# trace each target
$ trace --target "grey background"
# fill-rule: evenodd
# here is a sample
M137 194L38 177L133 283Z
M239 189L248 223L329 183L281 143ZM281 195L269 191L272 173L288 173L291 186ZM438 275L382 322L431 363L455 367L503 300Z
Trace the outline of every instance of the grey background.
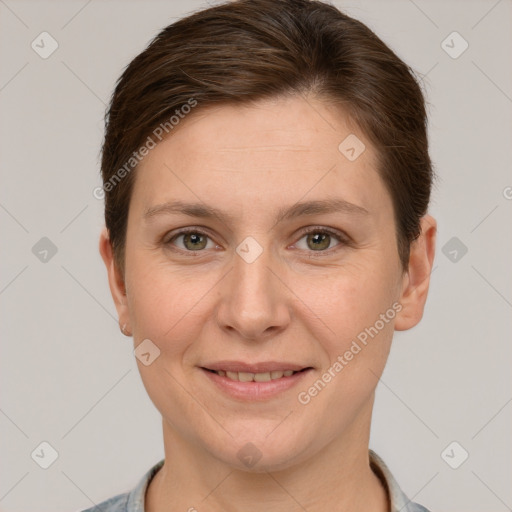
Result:
M148 468L163 457L160 416L145 393L134 359L132 340L121 335L97 246L102 222L102 202L93 197L92 190L100 184L98 160L105 104L122 69L167 23L207 4L200 1L42 1L0 0L0 148L1 160L0 221L2 237L0 292L2 351L1 365L0 442L0 511L77 511L134 486ZM422 76L429 104L431 152L439 177L430 210L439 222L438 244L429 300L422 323L410 331L396 334L393 351L377 392L371 445L385 460L408 496L435 511L503 511L512 509L511 472L512 393L511 380L512 237L511 232L512 186L512 3L508 1L334 1L338 7L367 24ZM30 46L42 31L49 31L60 47L44 60ZM452 469L440 455L455 440L470 454L458 469ZM60 455L48 469L42 469L30 455L46 440ZM440 45L455 30L470 44L467 50L455 60ZM32 250L43 236L51 240L58 252L43 263ZM455 236L467 249L466 255L448 243ZM449 454L456 462L461 452L458 448Z

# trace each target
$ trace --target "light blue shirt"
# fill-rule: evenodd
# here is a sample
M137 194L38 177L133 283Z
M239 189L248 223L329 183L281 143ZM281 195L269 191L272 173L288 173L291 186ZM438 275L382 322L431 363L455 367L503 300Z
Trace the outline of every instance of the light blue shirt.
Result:
M147 472L133 490L113 497L97 505L81 512L145 512L144 504L146 491L151 480L157 472L163 465L165 459L162 459ZM426 508L409 500L402 491L386 465L380 457L370 449L369 453L370 459L370 465L375 474L379 477L383 484L387 489L391 504L390 512L429 512Z

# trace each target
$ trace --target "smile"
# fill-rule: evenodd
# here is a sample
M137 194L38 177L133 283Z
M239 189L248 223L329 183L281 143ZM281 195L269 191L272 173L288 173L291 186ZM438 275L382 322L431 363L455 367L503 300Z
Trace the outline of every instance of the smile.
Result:
M219 370L218 371L210 370L215 372L218 375L222 377L226 377L231 380L243 382L266 382L279 379L283 377L289 377L298 372L292 370L280 371L280 370L269 372L260 373L242 372L235 372Z
M247 364L235 362L221 362L216 364L210 364L206 367L200 367L203 373L214 386L224 394L232 398L243 401L264 401L280 395L294 387L314 368L294 364L274 363Z

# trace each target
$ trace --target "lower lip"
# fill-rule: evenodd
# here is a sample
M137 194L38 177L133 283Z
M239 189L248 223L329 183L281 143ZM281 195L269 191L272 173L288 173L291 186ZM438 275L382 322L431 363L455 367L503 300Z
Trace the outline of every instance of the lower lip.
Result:
M313 370L309 369L294 373L292 376L284 377L266 382L244 382L236 381L224 376L221 376L214 372L201 368L201 371L220 389L225 393L236 399L253 401L264 400L274 397L279 394L290 389L296 385L307 375Z

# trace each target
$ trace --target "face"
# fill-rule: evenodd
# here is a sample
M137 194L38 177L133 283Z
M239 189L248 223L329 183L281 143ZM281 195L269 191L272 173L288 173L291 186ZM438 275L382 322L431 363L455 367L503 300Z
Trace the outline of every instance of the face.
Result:
M154 147L138 167L128 218L124 283L114 267L106 233L101 245L121 323L129 324L136 347L144 341L145 364L137 360L145 389L162 415L166 434L193 446L206 456L239 468L250 467L246 455L262 457L252 470L284 468L314 455L335 441L357 442L369 428L374 390L386 362L394 328L407 329L420 319L428 285L428 267L434 254L421 238L411 250L411 272L404 273L398 257L392 200L377 172L376 155L367 137L340 112L313 98L294 97L261 102L253 106L225 106L197 111L181 122L171 136Z

